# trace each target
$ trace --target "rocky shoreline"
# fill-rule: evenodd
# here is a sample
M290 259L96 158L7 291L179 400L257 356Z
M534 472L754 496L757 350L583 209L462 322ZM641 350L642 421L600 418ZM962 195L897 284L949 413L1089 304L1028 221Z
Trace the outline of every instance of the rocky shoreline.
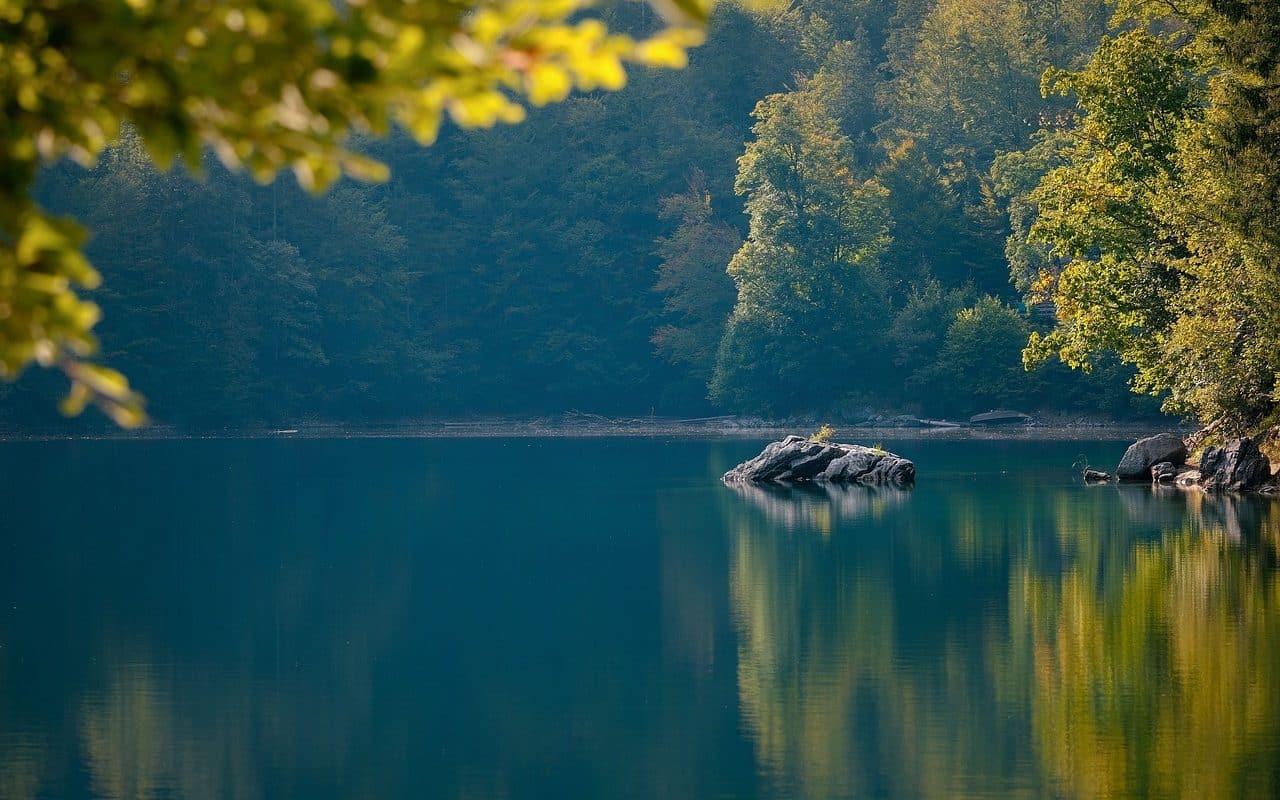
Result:
M1236 438L1206 449L1194 460L1188 442L1176 433L1165 432L1139 439L1129 446L1113 474L1085 467L1082 478L1088 484L1149 482L1214 493L1280 493L1280 475L1274 473L1270 461L1252 438ZM761 453L726 472L721 479L728 485L771 484L777 485L830 484L859 484L877 486L912 487L917 473L913 462L881 448L829 442L822 438L830 432L825 429L816 437L789 435L765 446Z
M1252 438L1229 439L1221 445L1205 448L1198 458L1193 458L1187 441L1173 433L1162 433L1140 439L1130 446L1116 468L1114 479L1120 482L1148 482L1213 492L1245 493L1254 492L1270 494L1280 492L1280 475L1273 474L1272 464ZM1086 483L1106 483L1114 480L1111 474L1086 468L1082 476Z

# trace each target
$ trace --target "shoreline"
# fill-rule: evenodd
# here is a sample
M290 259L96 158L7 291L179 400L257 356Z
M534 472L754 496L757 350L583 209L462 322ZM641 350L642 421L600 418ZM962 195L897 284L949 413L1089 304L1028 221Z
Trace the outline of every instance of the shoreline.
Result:
M812 423L727 424L719 420L713 422L687 421L554 422L544 420L524 421L443 422L380 426L315 425L284 429L257 428L220 431L191 432L159 427L140 431L113 431L97 433L0 433L0 442L119 441L392 439L543 438L611 438L764 439L809 433ZM886 439L910 441L931 439L1013 441L1130 441L1163 430L1179 430L1177 425L1160 426L1150 423L1041 424L1005 426L917 427L836 427L836 438L850 442Z

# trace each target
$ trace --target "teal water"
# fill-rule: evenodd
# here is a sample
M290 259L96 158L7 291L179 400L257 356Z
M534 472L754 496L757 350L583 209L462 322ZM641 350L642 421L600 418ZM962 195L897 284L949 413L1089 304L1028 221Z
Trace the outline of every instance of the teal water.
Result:
M761 441L459 439L432 440L63 442L0 445L0 798L694 798L1276 796L1280 786L1280 506L1248 499L1217 501L1146 487L1080 486L1070 465L1083 455L1095 464L1115 464L1123 443L916 441L883 443L918 462L919 484L913 491L730 489L717 476L759 449Z

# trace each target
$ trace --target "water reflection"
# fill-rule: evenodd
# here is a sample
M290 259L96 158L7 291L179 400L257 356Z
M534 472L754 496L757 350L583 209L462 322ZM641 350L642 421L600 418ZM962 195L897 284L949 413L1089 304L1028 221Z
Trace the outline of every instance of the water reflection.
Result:
M1122 563L1077 559L1058 575L1042 575L1022 565L1011 582L1010 639L1028 654L1032 668L1031 712L1038 758L1059 789L1075 796L1176 796L1181 797L1276 796L1280 723L1280 588L1276 578L1276 545L1280 522L1276 504L1265 500L1160 493L1158 508L1184 508L1187 517L1156 540L1130 542Z
M868 493L860 500L814 492L743 490L723 508L730 537L731 601L738 635L740 704L765 778L779 795L817 797L892 796L1275 796L1280 786L1280 583L1276 579L1280 505L1260 498L1220 497L1150 487L1050 488L1010 479L998 486L919 489L884 515L838 512L837 508L874 508L880 496Z
M860 510L879 508L883 494L860 486L829 496L832 514L813 513L817 502L813 494L776 492L746 496L769 498L769 504L729 504L726 510L732 541L730 558L731 600L739 636L739 690L743 716L755 741L758 759L768 785L780 796L845 797L880 795L944 797L1000 787L1017 790L1015 776L1006 775L993 788L1004 755L990 743L1024 736L1026 728L1002 713L984 662L984 637L957 608L995 600L989 591L976 591L957 606L938 594L947 587L936 569L913 570L911 564L930 561L933 542L920 549L912 537L916 496L895 492L889 513L836 513L835 503ZM796 535L780 535L778 520L790 522ZM793 514L779 507L787 503L797 504ZM830 530L823 525L828 518L837 520Z
M910 494L910 490L894 487L853 486L827 483L803 483L791 485L757 484L741 482L725 483L729 489L761 510L770 522L792 530L810 527L828 535L836 521L854 519L865 516L879 517L893 507L902 504Z
M102 444L95 455L48 461L0 488L0 506L19 513L3 521L0 567L0 798L518 797L695 797L751 795L750 752L738 736L723 540L711 491L656 502L660 490L637 479L657 474L671 452L647 442L633 447L632 476L616 469L581 494L527 478L553 461L562 475L583 459L580 443L457 444L299 442L288 446L256 443L142 446ZM93 508L112 510L108 518L55 499L63 474L84 480ZM499 459L519 465L510 478L468 479ZM682 459L692 478L679 486L707 486L700 462ZM589 443L596 459L609 460L614 443Z
M35 797L41 782L41 775L47 769L46 756L42 747L33 743L27 743L23 746L0 748L0 797L27 800Z
M227 445L227 451L150 446L134 456L109 448L6 473L0 585L0 798L428 797L807 797L1276 796L1280 785L1280 505L1258 499L1214 497L1150 487L1083 487L1043 465L1071 464L1081 446L1029 443L992 455L993 442L916 445L930 478L908 493L856 487L806 490L723 487L715 477L747 453L716 443L506 443L439 444ZM69 476L97 489L95 513L60 501L56 487ZM573 484L528 478L610 463ZM468 480L494 462L507 464L512 479Z
M3 528L19 562L2 570L7 614L0 625L0 797L209 798L379 795L380 775L341 767L388 733L373 721L374 674L405 630L415 566L411 538L423 520L417 507L394 503L408 491L422 492L412 475L352 487L341 473L307 475L305 488L297 488L304 458L274 459L246 471L215 458L216 469L175 452L173 460L154 453L119 477L94 480L97 495L85 503L131 521L116 527L74 505L45 502L37 488L31 516ZM376 535L363 535L369 508L383 509ZM336 768L311 792L303 789L314 774ZM19 759L6 758L6 743L19 745ZM31 486L52 485L35 469ZM285 487L266 479L272 473L287 475Z
M369 742L378 741L388 733L375 727L371 708L372 674L389 630L399 625L396 603L403 600L403 584L394 577L404 564L388 557L392 571L378 585L373 602L357 613L326 610L314 595L290 618L287 601L276 610L277 619L242 619L243 629L198 658L158 653L152 646L108 630L90 645L86 672L57 673L64 696L46 696L47 706L1 715L11 739L28 745L24 757L6 760L0 751L0 798L92 796L106 798L256 798L297 794L289 788L306 773L338 768ZM314 623L316 612L335 621L333 656L311 661L321 652L290 642L271 642L270 626L295 633ZM334 774L325 778L323 795L378 792L372 774L361 771L353 775ZM35 662L17 673L18 686L38 686L49 679L31 672L41 666ZM60 770L67 763L82 765L85 788ZM54 741L57 749L29 747L43 739ZM24 732L24 721L45 734Z

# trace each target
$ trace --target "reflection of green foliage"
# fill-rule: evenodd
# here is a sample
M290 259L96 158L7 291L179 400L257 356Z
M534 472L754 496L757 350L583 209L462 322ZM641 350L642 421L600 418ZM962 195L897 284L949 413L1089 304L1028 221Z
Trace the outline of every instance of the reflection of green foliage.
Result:
M1119 580L1100 582L1101 561L1080 563L1056 578L1027 574L1011 583L1011 629L1025 631L1033 670L1032 710L1037 749L1046 771L1067 793L1078 796L1273 796L1278 778L1273 766L1254 761L1256 743L1280 737L1280 684L1273 679L1280 664L1280 582L1242 547L1232 546L1221 529L1198 533L1187 528L1157 542L1135 545L1122 566L1108 560L1106 569L1122 571ZM1278 517L1273 510L1265 524L1273 538Z
M43 766L39 759L41 754L31 747L23 747L21 751L8 753L0 749L0 797L9 798L13 800L34 800L38 795L41 771Z
M726 520L731 535L731 600L739 635L739 698L761 761L778 780L813 796L895 795L933 797L996 793L1079 796L1274 796L1280 777L1273 765L1280 720L1280 583L1274 576L1280 532L1280 504L1139 487L1081 497L1081 490L1012 493L1008 498L960 491L948 494L943 508L921 512L918 495L892 510L893 533L840 513L833 497L820 509L823 494L777 491L740 494L765 515L734 504Z
M870 519L902 519L912 511L910 493L881 493L861 486L837 491L768 490L757 487L739 494L764 514L764 519L736 504L730 508L730 597L739 644L738 686L741 710L755 742L758 759L775 780L793 795L820 797L876 796L949 797L980 793L1002 770L992 738L1026 739L1020 724L1003 711L982 658L1000 630L974 638L946 627L944 610L938 609L940 637L923 643L916 639L919 608L904 607L895 561L924 561L924 553L902 554L878 535L863 537L857 526ZM936 545L936 530L906 533L910 548ZM907 594L931 595L929 587L911 586ZM902 649L907 638L928 651Z
M874 577L859 575L834 585L820 554L747 527L734 534L730 579L732 604L739 635L738 683L742 713L753 732L759 760L773 773L799 773L796 778L810 796L851 796L867 791L866 777L875 770L850 758L849 743L856 735L851 708L857 703L860 692L893 669L890 642L893 631L892 611L881 603L890 588ZM839 613L826 619L812 618L804 612L803 593L820 588L837 592Z

